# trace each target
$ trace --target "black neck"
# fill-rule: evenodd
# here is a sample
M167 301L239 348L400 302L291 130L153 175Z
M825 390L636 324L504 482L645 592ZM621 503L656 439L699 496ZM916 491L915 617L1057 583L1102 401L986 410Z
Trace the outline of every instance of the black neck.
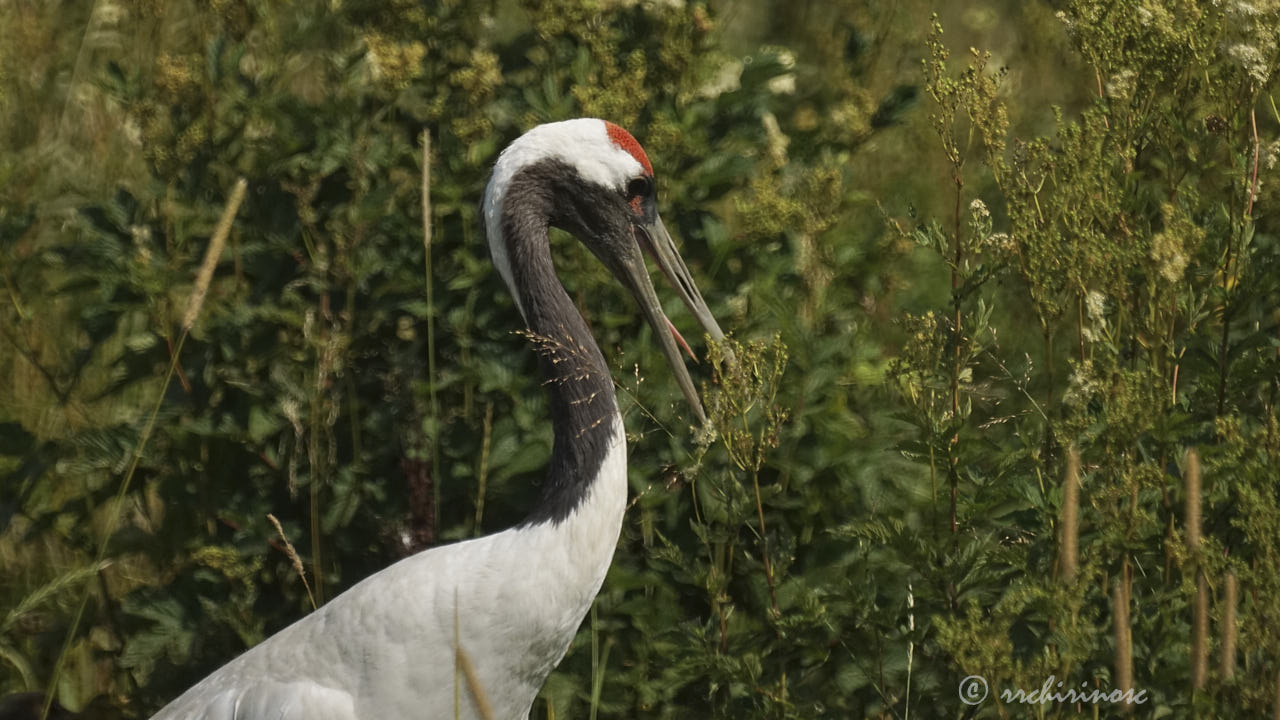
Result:
M618 408L609 369L586 323L556 275L550 252L548 233L554 200L551 189L534 174L518 174L512 181L505 198L501 228L506 244L516 291L528 326L527 335L537 351L540 370L549 395L554 433L553 451L541 498L522 525L562 522L578 507L598 475L610 443Z

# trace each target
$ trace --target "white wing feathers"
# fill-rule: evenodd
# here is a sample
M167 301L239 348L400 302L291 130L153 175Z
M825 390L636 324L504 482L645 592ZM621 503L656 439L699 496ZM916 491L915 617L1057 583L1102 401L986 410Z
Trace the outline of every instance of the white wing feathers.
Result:
M501 534L430 551L405 559L362 581L334 600L220 668L164 708L152 720L353 720L357 718L454 717L454 616L461 613L463 624L474 623L479 630L489 625L494 609L470 582L494 555L490 546ZM440 592L445 588L457 588L458 610L454 604L455 592ZM470 640L463 632L464 648Z
M349 693L321 686L309 681L281 682L261 679L251 685L220 690L210 687L207 692L183 695L185 701L179 709L172 706L155 717L176 720L357 720L353 700Z

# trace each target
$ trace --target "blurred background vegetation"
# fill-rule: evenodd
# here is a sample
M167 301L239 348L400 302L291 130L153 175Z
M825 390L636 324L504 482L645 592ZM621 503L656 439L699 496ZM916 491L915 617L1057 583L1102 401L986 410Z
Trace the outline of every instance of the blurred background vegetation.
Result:
M1001 688L1037 689L1051 674L1067 688L1145 690L1139 716L1280 716L1280 249L1277 220L1280 119L1275 100L1280 4L1272 0L969 0L942 4L900 1L460 0L10 0L0 13L0 693L51 689L61 704L103 717L145 717L209 671L312 609L286 546L298 549L317 603L408 553L507 527L530 505L551 447L546 408L513 304L489 262L476 211L495 153L534 123L587 115L613 119L641 139L657 169L662 212L717 317L751 363L697 368L718 433L698 435L629 301L576 243L557 236L558 268L612 362L631 441L631 498L615 562L591 616L535 706L534 718L1069 717L1094 705L1003 703ZM249 187L191 333L181 326L210 237L241 176ZM423 234L423 129L431 133L430 245ZM993 692L979 707L962 704L958 683L982 674ZM688 319L669 292L667 313L688 332Z

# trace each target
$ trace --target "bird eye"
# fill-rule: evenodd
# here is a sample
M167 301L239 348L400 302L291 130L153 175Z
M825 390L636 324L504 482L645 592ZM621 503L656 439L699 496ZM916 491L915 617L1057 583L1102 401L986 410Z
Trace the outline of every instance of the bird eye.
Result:
M652 187L652 179L642 176L633 179L628 183L627 190L628 197L643 197L650 194Z

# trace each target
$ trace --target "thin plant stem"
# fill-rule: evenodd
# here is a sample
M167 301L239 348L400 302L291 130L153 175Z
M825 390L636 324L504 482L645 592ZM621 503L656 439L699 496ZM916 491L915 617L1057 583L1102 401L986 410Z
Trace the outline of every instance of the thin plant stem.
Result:
M589 715L589 720L596 720L602 692L609 655L613 642L613 637L606 638L603 651L599 649L599 644L596 607L593 603L591 610L592 667L592 682Z
M675 437L670 429L666 427L656 415L643 404L633 392L622 384L614 380L614 385L615 389L621 391L631 401L633 406L637 409L650 420L663 432L669 437Z
M129 467L116 493L98 549L95 556L94 565L100 565L104 560L109 539L114 532L120 515L120 508L127 493L146 444L153 431L160 407L163 403L166 390L172 379L176 365L176 358L187 336L185 330L180 336L159 393L147 420ZM88 601L89 593L85 593L82 597L73 618L52 673L41 718L48 718L60 676Z
M594 602L590 609L591 621L591 651L592 673L592 691L589 712L590 720L596 720L598 700L597 688L598 684L597 679L599 668L599 649L597 615L597 608Z
M961 212L963 181L958 163L953 176L955 186L954 231L954 261L951 271L951 284L953 299L953 337L954 347L953 366L951 376L951 399L952 423L959 422L959 380L961 369L962 312L960 290L960 275L963 259ZM957 511L958 489L958 453L959 434L958 429L953 433L949 446L950 516L950 530L954 537L958 532Z
M909 709L911 686L911 680L913 665L914 641L911 637L908 642L907 659L907 670L906 683L904 697L904 709L903 720L909 720ZM908 583L907 603L908 613L908 631L913 634L915 630L914 605L914 596L911 583Z
M362 443L360 427L360 403L358 397L354 373L345 373L345 383L348 399L348 411L350 415L350 428L352 447L352 457L357 464L362 460ZM354 334L357 296L355 280L353 279L348 282L346 305L346 312L348 319L348 332Z
M772 607L775 617L779 616L780 612L776 594L774 575L768 550L768 540L758 479L758 469L752 472L752 479L761 539L761 552L762 562L771 599Z
M438 480L440 470L438 442L439 438L439 408L436 387L434 320L434 295L431 245L432 241L432 221L430 196L431 176L431 139L430 130L424 128L421 135L422 153L422 174L421 191L425 284L427 311L427 381L430 409L430 425L431 469L433 498L432 513L432 529L439 527L439 510L441 502L440 484Z
M1251 217L1258 186L1258 171L1259 165L1260 143L1258 135L1256 119L1256 111L1251 108L1250 115L1253 145L1252 174L1250 183L1248 204L1245 213L1246 217Z
M1084 295L1077 293L1077 336L1081 363L1084 363L1086 359L1086 348L1083 334L1084 314L1083 309Z
M1227 248L1222 270L1222 289L1223 293L1221 313L1222 329L1219 350L1219 371L1216 416L1220 416L1225 412L1226 388L1230 365L1228 354L1230 347L1230 325L1233 308L1231 300L1231 293L1236 284L1232 277L1233 272L1239 273L1244 247L1243 231L1249 213L1246 211L1241 217L1238 231L1233 230L1227 238ZM1237 250L1235 239L1238 233L1241 237L1241 246ZM1252 204L1252 188L1249 203ZM1234 216L1234 200L1231 211Z
M480 535L481 531L485 503L492 434L493 408L493 401L486 403L486 411L484 420L481 453L477 475L477 495L474 528L476 535Z
M327 468L319 469L321 464L319 448L320 436L313 428L309 440L309 460L311 468L311 475L308 485L311 548L313 572L316 582L316 596L320 604L324 604L322 558L321 531L319 488L320 480ZM313 398L311 405L311 415L312 419L321 417L319 394L322 390L324 371L322 358L317 365L317 393Z

